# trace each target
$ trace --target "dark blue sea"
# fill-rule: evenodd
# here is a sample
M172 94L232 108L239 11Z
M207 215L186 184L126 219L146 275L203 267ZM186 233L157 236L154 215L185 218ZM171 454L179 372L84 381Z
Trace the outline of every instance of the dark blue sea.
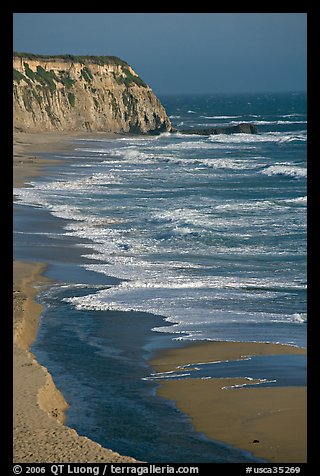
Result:
M83 434L116 451L150 462L229 462L256 461L250 454L207 439L193 430L189 420L170 403L156 396L157 383L147 362L159 349L182 345L191 340L247 341L280 343L306 347L306 288L307 132L306 93L271 94L262 94L160 96L174 128L187 129L231 125L247 122L257 125L258 134L202 135L164 133L158 136L121 136L110 138L103 134L70 139L73 148L64 153L44 155L61 160L57 165L46 168L46 176L30 181L26 188L15 189L14 258L48 262L48 275L55 283L38 297L44 306L38 338L32 350L40 362L48 368L70 405L67 415L67 424ZM282 361L254 361L239 370L242 376L260 378L263 385L305 385L305 360L295 356Z

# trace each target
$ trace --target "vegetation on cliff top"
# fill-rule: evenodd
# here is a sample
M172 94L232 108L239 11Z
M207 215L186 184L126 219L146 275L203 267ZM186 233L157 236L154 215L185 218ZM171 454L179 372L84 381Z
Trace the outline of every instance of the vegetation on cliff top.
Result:
M134 84L141 87L147 87L147 85L139 76L132 74L127 63L119 58L114 56L90 56L56 55L52 56L35 54L14 52L13 56L22 60L24 65L26 77L14 68L13 79L19 83L23 78L26 82L28 77L32 81L36 81L48 87L53 93L56 88L55 82L61 82L65 87L69 88L74 84L75 80L71 79L69 73L61 71L59 73L60 77L58 78L53 70L47 71L41 66L37 65L37 71L32 70L26 60L35 61L52 61L75 62L85 65L81 71L81 77L89 84L93 79L93 73L87 65L92 64L104 65L109 64L122 65L122 74L117 74L113 73L115 80L119 85L123 84L128 87Z
M91 63L101 65L111 64L120 65L128 67L128 63L119 58L115 56L89 56L91 55L81 56L68 54L58 55L45 55L37 54L22 52L13 52L13 57L33 60L52 61L57 61L61 60L67 62L71 62L83 64Z

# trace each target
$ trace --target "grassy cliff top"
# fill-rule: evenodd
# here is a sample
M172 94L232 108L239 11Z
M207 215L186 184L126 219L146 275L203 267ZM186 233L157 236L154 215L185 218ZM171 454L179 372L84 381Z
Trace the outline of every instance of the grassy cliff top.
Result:
M125 66L127 67L128 63L115 56L80 56L68 54L58 55L45 55L37 54L22 52L13 52L13 57L27 59L32 60L55 61L61 61L79 63L84 64L91 63L100 65L113 64Z

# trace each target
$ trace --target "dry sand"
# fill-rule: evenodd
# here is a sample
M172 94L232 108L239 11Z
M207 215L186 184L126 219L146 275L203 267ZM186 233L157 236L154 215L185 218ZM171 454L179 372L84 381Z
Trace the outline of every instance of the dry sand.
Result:
M187 379L162 381L158 391L159 395L174 401L179 409L190 416L196 429L212 439L222 441L250 452L256 456L272 462L285 463L299 463L306 462L307 444L307 417L306 413L307 401L306 387L226 388L235 385L240 385L249 382L240 378L223 378L221 379ZM189 364L237 359L245 356L258 355L306 354L306 350L290 346L262 343L210 342L190 345L180 349L172 349L163 352L150 363L156 372L182 371L179 366Z
M29 349L36 336L41 311L41 307L34 299L40 287L48 285L48 281L42 274L45 269L45 264L20 262L14 261L13 266L13 328L14 332L13 361L13 416L14 430L13 434L14 450L14 462L28 463L43 462L60 463L65 462L82 463L103 462L126 463L136 463L137 461L130 457L122 456L101 446L85 437L79 436L76 431L64 425L64 412L68 406L62 394L56 387L47 369L40 365L32 354ZM44 159L37 158L33 154L48 151L57 150L57 144L65 149L70 135L61 133L39 134L31 134L17 133L14 137L14 163L13 167L14 187L21 187L26 179L41 174L44 164L51 163Z

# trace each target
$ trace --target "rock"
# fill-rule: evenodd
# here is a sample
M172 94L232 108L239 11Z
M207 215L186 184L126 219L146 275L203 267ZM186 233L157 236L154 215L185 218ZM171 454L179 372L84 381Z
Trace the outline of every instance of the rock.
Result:
M127 133L158 133L171 130L171 123L162 105L151 89L135 72L126 62L118 58L106 56L101 57L85 56L78 57L69 55L59 56L47 56L22 53L14 53L13 60L13 109L14 129L20 131L37 132L58 130L63 131L81 131Z
M241 124L229 126L218 126L210 128L192 129L194 128L178 130L176 129L172 130L172 132L178 132L184 134L210 135L225 134L245 133L252 134L257 134L258 132L256 126L250 123L241 123Z

